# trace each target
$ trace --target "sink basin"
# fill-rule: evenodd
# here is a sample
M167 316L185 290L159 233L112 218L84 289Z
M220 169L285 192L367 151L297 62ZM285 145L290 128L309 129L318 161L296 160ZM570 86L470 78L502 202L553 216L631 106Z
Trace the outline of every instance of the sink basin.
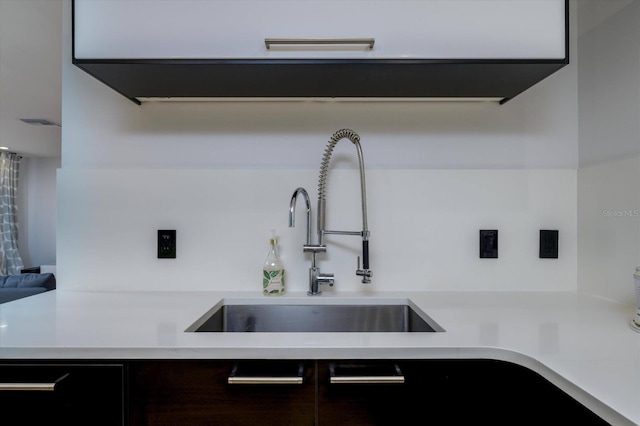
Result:
M438 324L417 308L406 303L394 304L241 304L221 303L199 319L185 331L190 332L430 332L445 331Z

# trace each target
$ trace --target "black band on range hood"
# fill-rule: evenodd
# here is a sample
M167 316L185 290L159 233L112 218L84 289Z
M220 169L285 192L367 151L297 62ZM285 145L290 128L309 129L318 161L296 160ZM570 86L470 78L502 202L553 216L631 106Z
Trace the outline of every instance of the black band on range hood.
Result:
M271 61L257 60L230 61L215 60L75 60L75 65L136 103L138 97L265 97L269 98L288 97L315 98L349 97L364 98L498 97L509 100L566 65L567 61L531 61L527 60L483 61L370 60L366 61L288 60Z

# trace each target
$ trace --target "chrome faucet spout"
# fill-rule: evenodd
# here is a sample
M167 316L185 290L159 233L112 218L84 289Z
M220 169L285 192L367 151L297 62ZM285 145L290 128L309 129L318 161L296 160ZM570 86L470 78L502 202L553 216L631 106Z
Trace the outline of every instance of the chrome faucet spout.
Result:
M306 226L307 226L306 235L306 245L311 245L311 230L312 226L311 211L311 202L309 196L307 192L304 188L300 187L294 191L290 201L289 212L289 227L295 227L295 210L297 202L297 198L300 193L303 197L306 204L306 217L307 221Z
M326 252L326 246L313 245L311 241L311 230L312 226L311 213L311 203L307 191L303 188L299 186L294 192L291 198L289 208L289 227L295 227L295 210L297 203L297 198L299 194L305 199L306 207L306 241L303 247L303 252L307 253L311 253L311 266L309 270L309 295L319 295L323 293L318 288L322 284L333 286L333 274L322 274L316 266L316 254Z

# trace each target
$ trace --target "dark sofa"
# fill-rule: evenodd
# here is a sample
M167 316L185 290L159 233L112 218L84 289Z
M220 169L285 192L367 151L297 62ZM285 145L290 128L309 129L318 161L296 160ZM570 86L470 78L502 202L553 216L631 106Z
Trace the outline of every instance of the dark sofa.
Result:
M56 288L56 280L54 274L50 273L39 274L35 273L26 273L28 274L8 275L0 275L0 304L36 294L42 293Z

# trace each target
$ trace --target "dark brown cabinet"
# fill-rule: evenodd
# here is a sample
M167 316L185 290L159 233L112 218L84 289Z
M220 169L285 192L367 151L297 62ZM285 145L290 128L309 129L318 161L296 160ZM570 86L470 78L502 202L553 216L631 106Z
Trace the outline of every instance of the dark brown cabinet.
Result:
M490 360L396 360L274 361L256 360L250 361L166 360L166 361L129 361L129 396L131 425L350 425L442 424L447 425L484 424L501 425L526 424L562 424L603 425L607 423L535 372L512 363Z
M431 368L429 362L410 362L342 361L318 363L319 386L318 399L318 424L336 426L420 424L443 418L442 414L447 411L446 405L454 405L448 401L454 394L446 378L438 368Z
M0 397L3 419L10 419L20 425L55 424L70 426L82 425L115 426L124 424L124 372L122 364L43 363L2 362L0 366Z
M315 367L313 362L246 361L242 362L212 361L201 360L197 361L132 361L129 365L129 393L131 425L257 425L313 425L315 421Z
M505 425L522 424L556 424L603 425L607 423L540 375L524 367L512 363L493 360L459 360L452 360L146 360L131 360L111 363L62 361L5 361L0 364L0 397L3 419L18 419L15 424L48 424L113 426L124 425L319 425L340 426L417 424L456 425L479 424Z
M537 373L516 364L492 360L411 360L382 362L357 360L353 361L319 362L318 367L318 424L336 426L419 424L452 425L484 424L499 425L529 424L533 425L548 424L606 425L607 423ZM341 381L331 380L336 375L346 375L349 380ZM403 381L393 381L395 366Z

